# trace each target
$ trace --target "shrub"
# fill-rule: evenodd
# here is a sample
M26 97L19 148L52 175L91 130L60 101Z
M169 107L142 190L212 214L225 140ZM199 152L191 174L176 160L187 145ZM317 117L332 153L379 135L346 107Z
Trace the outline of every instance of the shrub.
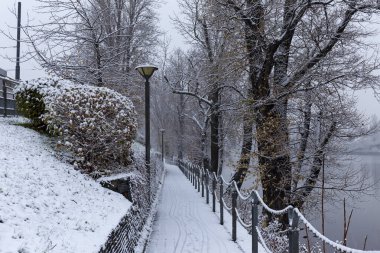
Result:
M15 88L17 111L23 116L30 119L33 127L44 128L45 126L43 121L41 117L45 111L45 96L52 96L56 91L56 89L59 85L57 79L36 79L29 81L22 82Z
M45 109L45 103L44 103L42 94L39 93L37 89L26 89L16 93L16 103L18 112L23 116L31 120L33 126L38 127L42 126L44 124L43 123L40 117L44 113Z
M40 126L45 126L49 133L58 137L58 144L72 153L74 158L74 164L85 171L97 173L118 165L124 166L131 163L131 145L135 137L137 125L136 116L132 102L126 97L107 88L103 88L74 84L72 82L55 79L38 79L28 82L23 82L16 89L17 104L22 115L32 120L33 124Z
M60 139L60 144L72 152L75 156L75 165L90 172L94 172L98 173L105 170L116 163L123 165L127 165L131 163L131 145L135 137L137 124L135 112L132 102L126 97L109 89L81 85L83 86L66 85L60 88L60 92L51 97L47 97L46 102L46 112L42 117L50 133L58 135Z

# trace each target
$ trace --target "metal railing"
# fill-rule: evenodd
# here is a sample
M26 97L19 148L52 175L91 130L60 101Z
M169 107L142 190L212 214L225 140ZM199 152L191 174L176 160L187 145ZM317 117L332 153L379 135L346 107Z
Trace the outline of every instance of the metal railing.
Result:
M259 215L258 207L261 206L269 213L275 216L288 214L288 222L287 235L289 240L288 249L289 253L300 253L299 242L299 220L318 238L327 245L331 246L335 252L362 253L380 253L380 251L366 251L353 249L338 243L334 242L323 235L311 224L297 208L289 206L281 210L275 210L270 208L263 200L256 189L252 191L247 196L239 190L235 181L228 182L222 177L208 171L201 167L185 161L177 161L179 167L183 173L190 181L198 192L201 192L201 196L206 198L206 203L209 204L210 200L210 193L212 198L212 211L216 212L216 204L217 198L219 203L220 223L222 226L224 223L224 210L230 211L232 218L232 225L231 232L233 241L237 241L237 221L246 229L251 231L252 249L252 253L257 253L259 242L267 253L272 253L266 243L258 225ZM250 222L244 221L237 205L237 199L244 201L249 201L251 206L250 215ZM231 187L232 191L231 206L228 206L224 197L224 186ZM216 186L219 185L219 194Z
M13 92L13 87L7 85L7 84L6 80L1 78L0 81L0 85L1 83L2 87L0 91L0 114L1 114L5 117L11 115L16 115L16 103L15 98Z

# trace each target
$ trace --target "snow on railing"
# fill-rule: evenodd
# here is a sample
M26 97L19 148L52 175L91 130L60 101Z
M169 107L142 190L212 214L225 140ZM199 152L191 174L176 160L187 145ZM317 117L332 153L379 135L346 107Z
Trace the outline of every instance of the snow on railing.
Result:
M272 253L266 244L266 243L258 227L256 226L255 225L255 229L258 235L259 241L260 239L261 244L266 252L268 253Z
M212 194L212 211L216 212L216 200L218 196L220 212L220 224L224 224L224 209L231 211L232 219L232 240L236 242L236 223L238 222L245 228L251 230L252 240L252 253L258 253L258 242L260 241L262 246L267 253L272 253L268 247L258 227L258 206L260 205L269 213L273 215L288 215L288 223L289 227L287 230L289 241L289 253L299 253L299 233L298 222L300 219L312 233L323 242L329 245L336 250L340 252L355 253L380 253L380 251L366 251L354 249L332 241L318 231L304 216L297 208L290 206L280 210L274 210L267 205L256 190L252 190L248 195L243 194L238 187L235 181L228 182L221 176L217 176L214 171L212 173L200 166L194 165L187 161L186 162L179 160L178 163L179 167L184 174L192 183L197 190L202 192L202 197L206 196L206 203L209 204L209 195ZM248 223L243 220L237 206L237 199L244 201L250 200L251 204L251 222ZM232 185L232 206L227 205L224 198L224 185L230 190ZM217 184L219 184L219 194L217 194Z

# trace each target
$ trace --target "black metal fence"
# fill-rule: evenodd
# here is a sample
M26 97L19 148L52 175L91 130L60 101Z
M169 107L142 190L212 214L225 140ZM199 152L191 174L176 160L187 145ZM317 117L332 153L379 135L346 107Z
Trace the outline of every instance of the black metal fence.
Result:
M147 224L149 216L155 209L154 205L158 200L159 190L164 174L164 166L161 160L161 155L156 152L152 152L150 180L147 179L148 176L142 163L136 164L137 170L141 172L142 179L131 179L131 196L133 201L133 205L121 220L118 225L110 234L106 242L99 251L99 253L134 253L136 246L140 243L144 244L148 242L140 242L141 238L141 234L144 228ZM137 160L142 161L145 159L141 156ZM148 180L150 183L150 190L147 185L147 184Z
M1 87L0 94L0 115L3 115L4 117L17 115L16 104L13 83L9 81L6 79L0 78L0 83Z

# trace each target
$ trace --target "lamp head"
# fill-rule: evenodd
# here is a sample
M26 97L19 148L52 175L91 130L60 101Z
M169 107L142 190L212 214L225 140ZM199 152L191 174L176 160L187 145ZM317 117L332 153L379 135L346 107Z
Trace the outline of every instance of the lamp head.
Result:
M153 75L154 71L158 70L157 66L146 64L145 65L141 65L136 67L135 70L137 70L140 74L143 77L147 80Z

